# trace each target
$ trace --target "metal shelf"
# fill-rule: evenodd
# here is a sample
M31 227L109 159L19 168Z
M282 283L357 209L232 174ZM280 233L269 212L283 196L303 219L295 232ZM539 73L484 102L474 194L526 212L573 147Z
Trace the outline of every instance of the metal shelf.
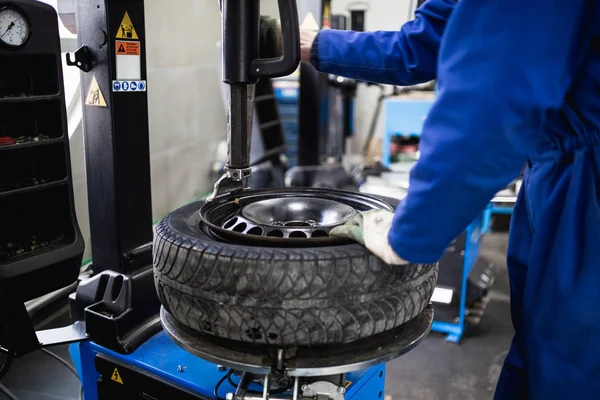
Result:
M1 192L0 193L0 199L3 198L14 195L30 193L30 192L41 191L47 189L64 185L68 184L68 180L69 179L65 178L60 180L41 184L37 185L29 186L17 189Z
M49 95L36 95L17 97L4 97L0 98L0 104L15 103L25 103L41 101L54 100L61 100L61 93Z
M63 137L62 137L42 140L38 141L34 141L23 143L19 143L8 145L0 146L0 152L7 150L15 150L31 148L46 145L50 145L63 142Z

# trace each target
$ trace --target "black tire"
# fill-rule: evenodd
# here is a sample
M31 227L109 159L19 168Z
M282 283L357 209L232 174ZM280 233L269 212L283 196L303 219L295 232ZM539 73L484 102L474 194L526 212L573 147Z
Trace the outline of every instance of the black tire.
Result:
M154 270L156 286L161 303L175 319L192 330L230 340L284 346L304 346L345 343L374 335L396 327L417 316L429 302L437 279L437 265L388 266L359 244L305 248L272 248L238 245L216 241L200 230L198 210L203 203L197 202L178 209L161 221L157 226L154 244Z

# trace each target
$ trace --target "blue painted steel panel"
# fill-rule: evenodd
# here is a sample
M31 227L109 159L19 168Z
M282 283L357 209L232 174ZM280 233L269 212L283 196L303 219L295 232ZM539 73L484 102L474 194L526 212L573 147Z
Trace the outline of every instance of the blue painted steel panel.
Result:
M100 376L95 367L95 360L96 354L101 353L108 356L117 362L139 369L190 391L200 394L209 398L213 398L213 391L217 382L225 375L226 371L219 371L216 365L192 355L173 343L163 331L150 339L131 354L123 355L104 348L92 342L84 342L71 345L70 352L81 378L84 390L84 396L86 400L98 400L97 387L97 381ZM347 389L346 399L369 400L377 399L380 392L383 393L385 381L385 365L379 365L367 370L354 372L347 374L347 381L351 382ZM233 387L228 383L224 383L220 392L223 398L227 392L233 391ZM183 372L177 371L180 366L184 368ZM253 387L252 389L258 390L261 388Z

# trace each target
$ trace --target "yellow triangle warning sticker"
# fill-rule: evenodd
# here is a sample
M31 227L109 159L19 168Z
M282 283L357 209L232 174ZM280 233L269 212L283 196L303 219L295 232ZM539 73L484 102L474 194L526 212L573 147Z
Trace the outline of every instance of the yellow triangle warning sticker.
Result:
M85 103L86 105L102 107L107 107L107 104L96 79L94 76L90 85L90 88L87 95Z
M118 372L117 368L115 368L113 373L111 377L111 380L123 385L124 384L121 377L120 373Z
M129 15L127 11L126 11L122 21L117 32L116 37L118 39L139 39L139 38L134 27Z

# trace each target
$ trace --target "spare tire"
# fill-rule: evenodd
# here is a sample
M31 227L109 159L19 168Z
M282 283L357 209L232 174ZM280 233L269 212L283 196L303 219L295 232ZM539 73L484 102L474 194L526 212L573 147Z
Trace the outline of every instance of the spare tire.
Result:
M305 346L346 343L371 336L395 328L417 316L429 303L437 278L437 264L421 265L389 266L358 244L346 244L327 247L278 248L232 244L213 239L200 228L199 210L204 202L196 202L178 209L163 219L157 226L154 244L154 272L157 291L162 305L177 321L193 331L235 341L282 346Z

